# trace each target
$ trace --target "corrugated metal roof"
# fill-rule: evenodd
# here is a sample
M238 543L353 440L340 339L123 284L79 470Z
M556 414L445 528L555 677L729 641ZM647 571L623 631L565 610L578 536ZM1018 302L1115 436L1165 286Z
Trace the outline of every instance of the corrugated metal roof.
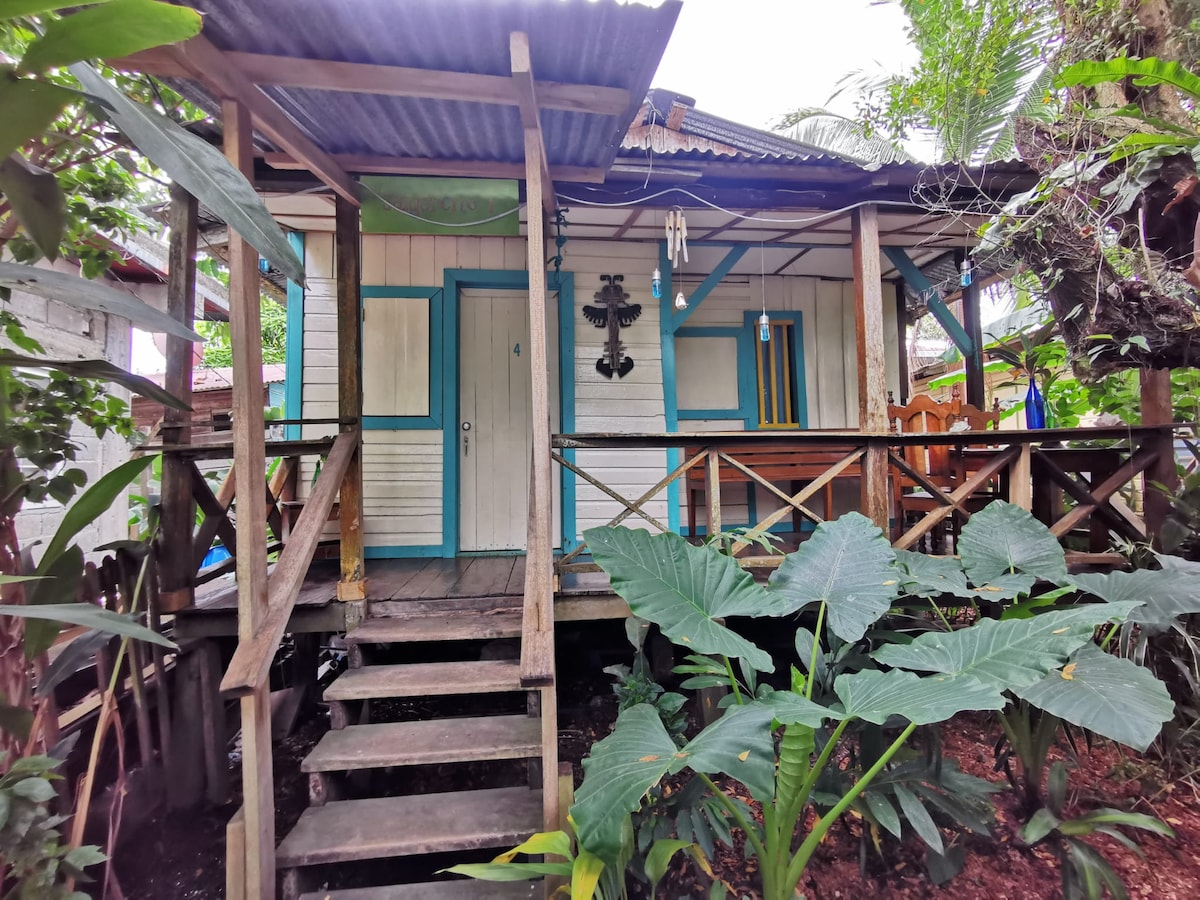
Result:
M596 0L356 0L352 3L312 0L190 0L205 15L204 34L221 49L293 57L499 75L510 75L509 34L521 30L529 35L532 67L538 80L622 88L632 92L632 119L679 12L673 1L658 8ZM523 134L516 106L268 87L264 90L326 151L337 153L516 162L523 160ZM610 162L627 123L618 116L603 116L559 110L542 110L542 125L549 164L592 167ZM212 98L194 84L181 84L184 94L214 115L217 110Z

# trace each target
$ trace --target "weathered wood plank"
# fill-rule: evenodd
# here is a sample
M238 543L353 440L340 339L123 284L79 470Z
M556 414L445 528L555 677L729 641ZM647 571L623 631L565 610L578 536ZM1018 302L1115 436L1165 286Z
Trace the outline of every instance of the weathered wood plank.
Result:
M229 235L229 274L230 326L234 380L232 404L235 483L240 500L237 527L237 581L239 592L238 638L240 650L254 640L267 613L267 562L264 491L265 465L261 322L258 252L236 234ZM245 853L245 896L250 900L264 900L275 895L273 760L271 750L269 686L258 680L241 702ZM231 163L247 178L253 179L253 129L248 108L235 100L224 100L221 115L225 152Z
M1146 471L1146 480L1165 486L1166 492L1147 484L1144 497L1145 522L1148 533L1156 548L1161 549L1161 534L1163 525L1171 512L1170 495L1178 485L1178 473L1174 456L1173 434L1165 430L1159 434L1146 438L1146 445L1155 448L1157 459ZM1170 425L1173 417L1170 370L1158 369L1140 371L1141 404L1142 424L1150 426Z
M163 612L173 612L191 605L195 596L192 579L197 567L191 566L193 529L195 518L191 477L186 461L166 457L162 469L162 512L160 545L171 549L160 557L159 574L161 581L159 600ZM197 220L198 204L197 199L173 182L170 189L167 303L167 314L191 329L195 316L195 259L198 231ZM164 389L189 407L192 402L193 344L169 334L166 338L166 359ZM188 443L191 439L191 414L166 407L163 414L163 439L176 443Z
M440 696L518 691L522 689L518 664L510 659L460 662L389 665L373 665L346 671L325 690L324 698L329 701L341 701L396 697Z
M256 690L266 683L267 675L297 597L301 590L315 550L351 458L356 452L359 437L358 433L346 433L338 436L288 543L282 552L270 577L268 606L250 639L242 638L222 682L222 691L238 696Z

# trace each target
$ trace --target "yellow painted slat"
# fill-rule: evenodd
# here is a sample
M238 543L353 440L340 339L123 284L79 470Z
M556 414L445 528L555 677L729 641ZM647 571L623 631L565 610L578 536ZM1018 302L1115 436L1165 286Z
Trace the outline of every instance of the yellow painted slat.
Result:
M778 398L778 370L776 358L774 329L771 329L771 339L768 343L767 348L769 354L771 394L771 424L780 424Z
M765 389L763 359L763 349L761 343L758 343L755 350L758 385L758 398L759 420L760 427L766 425L765 398Z
M784 410L786 423L790 425L795 425L795 417L793 412L791 363L790 344L789 338L791 327L791 323L780 323L779 328L779 334L781 341L781 350L780 355L783 361L783 386L785 402Z

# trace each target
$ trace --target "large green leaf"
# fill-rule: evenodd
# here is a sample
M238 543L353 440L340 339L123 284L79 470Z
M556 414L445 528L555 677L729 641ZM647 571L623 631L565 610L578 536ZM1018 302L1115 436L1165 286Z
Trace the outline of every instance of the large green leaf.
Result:
M727 709L720 719L706 728L674 756L670 772L676 773L687 767L706 774L727 774L745 785L756 800L767 800L774 796L775 757L771 726L775 717L774 710L766 704L753 702Z
M104 3L47 23L43 34L28 46L19 67L24 72L38 72L57 67L63 67L80 60L123 57L150 48L182 41L199 33L201 28L201 17L194 9L151 0L110 0Z
M249 182L215 147L150 108L131 100L86 64L78 63L69 70L88 91L103 100L113 121L141 152L235 231L290 280L298 284L304 284L304 265Z
M1161 570L1138 569L1131 572L1115 571L1107 573L1083 573L1073 576L1071 580L1080 588L1106 601L1134 601L1144 604L1130 613L1129 622L1158 629L1169 627L1180 616L1200 612L1200 581L1195 574L1179 568L1165 568Z
M1024 509L1002 501L995 501L971 517L963 527L958 546L968 578L975 585L982 586L1006 574L1021 572L1058 584L1066 580L1067 572L1064 553L1058 541L1045 526Z
M1027 619L1003 620L983 619L976 624L953 632L927 632L906 645L887 645L872 654L879 663L898 668L955 675L968 675L1001 689L1018 689L1037 682L1049 671L1063 664L1071 653L1090 640L1097 625L1127 617L1136 604L1130 603L1082 604L1067 610L1050 612Z
M611 734L593 746L589 755L583 762L585 777L575 796L571 812L581 845L604 858L613 858L620 850L623 818L638 808L642 797L668 773L677 747L665 729L656 710L650 704L638 704L621 712Z
M671 533L652 535L643 529L591 528L583 534L595 560L610 577L612 589L628 602L634 615L657 624L671 640L695 653L740 657L760 671L774 671L770 655L715 620L724 616L760 616L770 601L768 594L734 560L711 549L693 546L680 536Z
M595 745L583 764L585 776L571 811L581 845L604 859L614 858L620 851L624 818L637 809L643 796L666 775L688 768L708 774L724 773L744 783L759 800L773 796L774 770L774 745L770 727L774 714L765 704L753 703L730 710L680 750L666 731L656 710L650 704L639 704L621 712L612 733Z
M938 557L906 550L897 550L897 559L906 573L902 578L903 592L911 595L936 598L940 595L950 595L966 599L1005 600L1029 593L1036 580L1033 576L1021 574L1001 575L978 587L970 586L960 561L953 557Z
M16 152L0 162L0 189L30 240L48 260L57 259L66 220L65 198L53 174L30 163Z
M1173 718L1174 705L1164 684L1147 669L1129 660L1110 655L1089 642L1076 652L1067 666L1046 676L1040 681L1016 691L1017 695L1031 704L1077 726L1144 752L1157 736L1163 723Z
M865 670L854 674L840 676L834 683L834 690L843 704L845 715L881 725L891 716L900 716L917 725L930 724L946 720L963 711L1003 709L1006 702L1001 688L964 675L953 676L935 675L920 677L912 672L897 670L886 671Z
M43 568L38 574L44 577L25 591L25 603L30 606L74 603L79 597L84 574L85 561L83 551L75 544L67 548ZM26 622L23 644L26 658L31 661L50 648L61 630L61 626L57 621L43 619Z
M77 95L68 89L50 83L25 79L0 78L0 110L4 111L0 119L0 158L6 158L32 138L38 137L52 125L60 113Z
M203 337L166 314L150 306L126 291L117 290L103 283L48 269L8 262L0 262L0 285L79 308L96 310L130 320L134 325L149 331L166 333L193 342L204 341Z
M1200 100L1200 78L1175 61L1166 61L1152 57L1144 59L1117 58L1105 61L1084 60L1071 65L1060 74L1058 84L1064 87L1084 86L1089 87L1102 83L1121 81L1132 76L1136 85L1143 86L1163 84L1176 88L1196 100Z
M102 476L69 506L39 563L36 574L42 575L80 532L107 510L118 496L130 485L154 462L155 456L149 455L130 460Z
M6 366L53 369L82 378L98 379L117 384L172 409L190 411L190 407L148 379L131 373L106 360L53 360L27 356L0 349L0 366Z
M841 639L851 642L861 639L869 626L885 613L899 592L900 571L896 568L894 551L878 526L859 513L848 513L833 521L820 524L809 539L785 559L770 579L770 593L784 602L781 610L773 603L774 614L795 612L815 603L826 602L829 627Z
M832 719L840 721L846 717L841 713L820 705L792 691L775 691L768 696L764 702L770 707L775 718L782 725L800 724L813 728L820 728L826 720Z
M50 621L101 630L115 635L128 637L174 649L176 645L165 637L138 623L133 617L116 613L88 603L70 603L33 606L27 605L0 605L0 616L5 616Z

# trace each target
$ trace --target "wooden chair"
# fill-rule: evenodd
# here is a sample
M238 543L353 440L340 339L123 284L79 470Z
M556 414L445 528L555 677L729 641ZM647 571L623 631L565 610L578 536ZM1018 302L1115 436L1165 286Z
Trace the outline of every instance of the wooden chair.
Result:
M892 430L903 433L919 433L940 434L955 430L956 423L966 422L970 431L998 428L999 418L998 400L989 413L962 402L957 384L952 390L951 401L941 403L926 395L917 396L906 405L896 405L890 391L887 413ZM949 492L962 483L965 474L960 456L945 444L908 445L903 448L903 457L909 466L943 491ZM903 472L895 472L893 479L893 540L899 538L906 529L910 515L928 513L944 505L921 484ZM946 538L947 530L945 520L931 531L931 550L937 551ZM989 491L986 498L973 496L968 502L970 506L982 508L991 498Z

